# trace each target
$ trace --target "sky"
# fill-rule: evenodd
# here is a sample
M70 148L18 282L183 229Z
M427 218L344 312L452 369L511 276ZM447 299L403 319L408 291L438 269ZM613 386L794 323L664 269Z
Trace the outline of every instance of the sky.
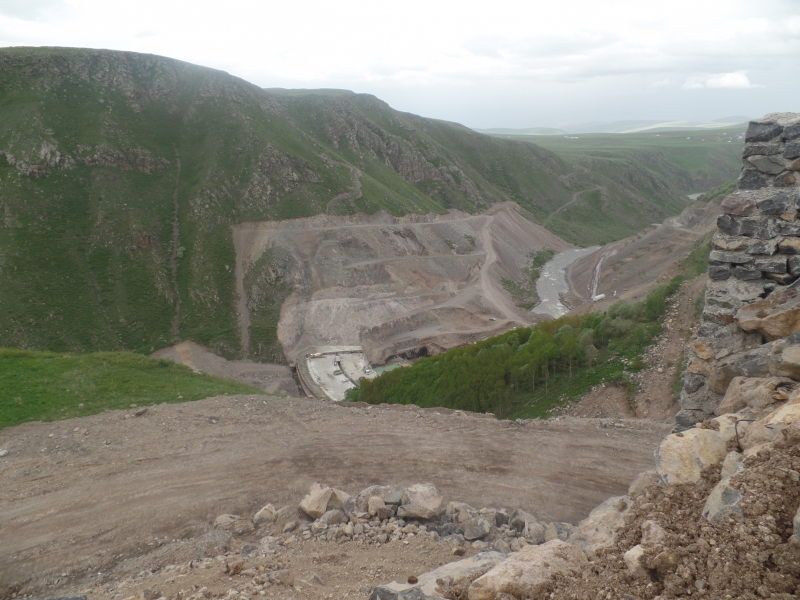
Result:
M735 115L757 117L769 112L800 111L800 0L672 0L663 3L646 0L488 0L335 0L191 0L0 0L0 46L65 46L114 49L157 54L223 70L262 87L342 88L376 95L398 110L459 122L474 128L573 127L578 124L627 120L713 120Z

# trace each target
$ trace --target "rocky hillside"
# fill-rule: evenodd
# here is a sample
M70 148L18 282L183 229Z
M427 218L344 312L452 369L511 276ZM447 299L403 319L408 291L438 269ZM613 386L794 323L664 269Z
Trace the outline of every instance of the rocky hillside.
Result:
M224 73L150 55L77 49L9 48L0 50L0 258L0 345L58 350L125 349L148 352L178 339L192 339L230 357L242 354L236 325L235 256L230 225L245 222L384 210L394 214L444 212L451 207L477 213L500 201L515 200L552 229L564 220L558 208L578 199L584 220L597 226L577 231L561 226L562 234L576 242L625 235L681 210L685 190L645 164L623 164L615 171L574 165L535 145L489 138L457 125L396 112L375 97L344 92L306 92L266 91ZM274 342L276 321L262 332L266 346ZM720 183L730 175L720 168Z

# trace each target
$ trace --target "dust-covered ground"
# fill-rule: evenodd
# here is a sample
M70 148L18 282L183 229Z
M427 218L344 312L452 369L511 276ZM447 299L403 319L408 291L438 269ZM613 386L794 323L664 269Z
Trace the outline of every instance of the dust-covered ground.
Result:
M315 480L355 493L370 484L436 483L447 499L467 502L476 507L524 508L543 520L577 522L608 496L624 492L633 476L653 466L652 452L670 427L645 420L615 422L569 418L519 423L440 409L335 404L311 399L240 396L214 398L191 403L153 406L138 417L134 409L51 423L29 423L0 431L0 447L9 451L0 461L0 578L6 591L16 582L24 585L21 592L47 596L123 580L144 570L218 555L229 542L214 535L212 524L217 515L228 513L250 516L268 501L277 506L296 505ZM342 586L356 583L347 577L344 569L336 573ZM441 555L431 554L433 564L442 561Z

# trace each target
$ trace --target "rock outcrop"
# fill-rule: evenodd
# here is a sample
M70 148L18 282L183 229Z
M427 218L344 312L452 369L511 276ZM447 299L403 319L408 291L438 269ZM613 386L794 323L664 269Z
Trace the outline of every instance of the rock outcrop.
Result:
M724 199L710 256L709 276L701 324L690 347L691 354L681 396L681 409L677 416L677 430L685 429L716 414L733 411L749 402L734 391L728 396L731 382L738 378L800 377L800 345L784 343L778 350L772 342L786 338L800 331L800 231L800 178L796 157L800 140L800 113L774 113L751 123L746 134L742 168L736 191ZM781 382L770 382L773 388Z

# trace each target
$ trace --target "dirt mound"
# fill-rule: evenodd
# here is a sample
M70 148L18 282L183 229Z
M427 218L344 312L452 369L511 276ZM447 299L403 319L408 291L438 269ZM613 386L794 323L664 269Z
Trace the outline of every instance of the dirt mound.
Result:
M169 360L187 366L195 371L240 382L273 393L297 396L301 394L290 369L283 365L259 363L248 360L237 360L229 361L213 353L203 346L190 341L185 341L171 347L160 349L150 355L154 357Z
M556 582L553 598L594 600L598 598L675 598L693 595L727 598L790 598L800 590L800 549L790 542L800 489L800 445L779 444L771 451L764 451L745 460L745 472L732 477L732 485L742 493L743 519L728 517L711 524L701 513L709 493L720 477L719 468L705 473L702 483L661 487L653 485L635 499L625 527L620 533L618 545L592 564L590 572L581 577L564 578ZM654 521L668 533L663 542L646 549L642 562L650 567L649 577L634 580L626 567L623 554L642 540L642 523L647 520Z
M530 261L531 252L547 247L559 251L572 246L524 216L516 204L503 203L478 216L453 211L443 216L415 216L396 218L383 213L345 217L323 216L279 222L246 223L233 227L237 257L236 270L242 347L254 347L253 333L266 328L264 301L284 294L276 334L290 360L308 347L323 345L363 345L370 360L377 362L422 346L438 349L487 336L537 319L527 310L515 305L503 281L522 282L527 276L522 270Z

